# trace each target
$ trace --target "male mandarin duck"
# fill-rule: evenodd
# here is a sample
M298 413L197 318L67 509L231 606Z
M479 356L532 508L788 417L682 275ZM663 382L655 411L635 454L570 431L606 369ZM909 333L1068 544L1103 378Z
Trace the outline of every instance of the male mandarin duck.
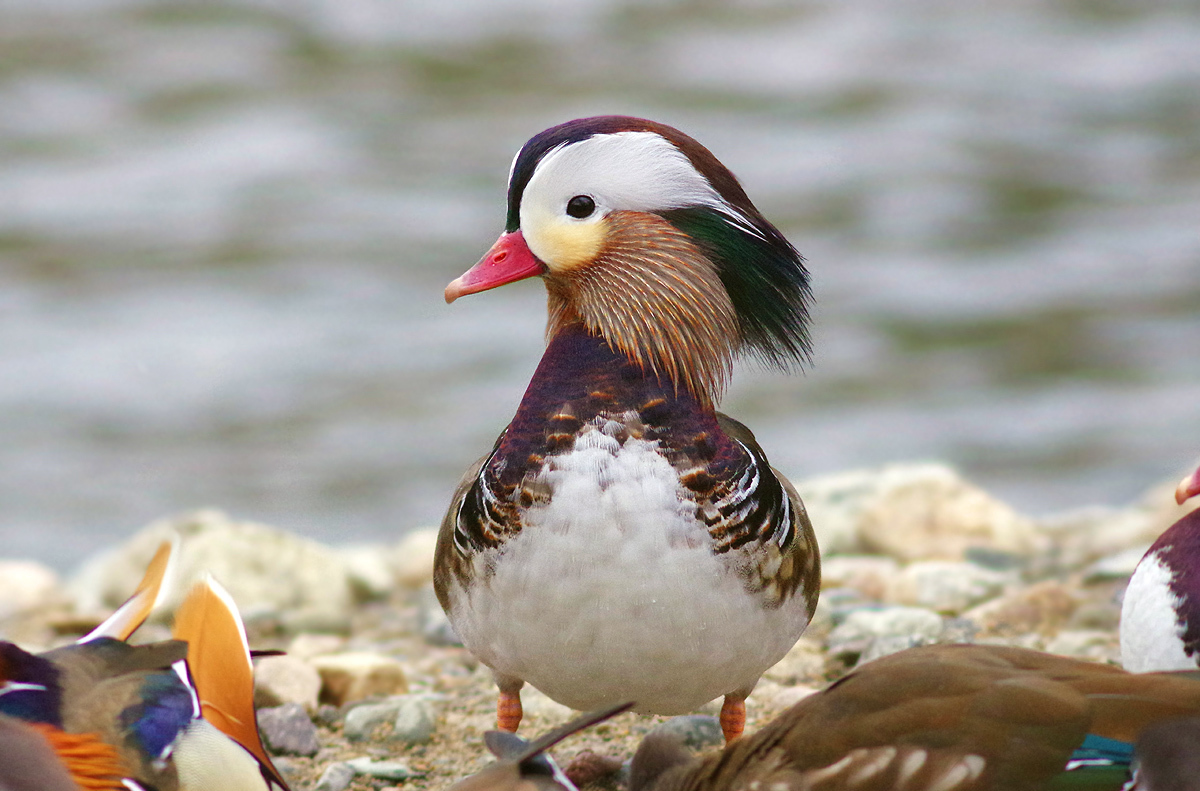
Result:
M122 788L125 773L115 750L92 734L69 734L44 723L33 723L0 714L0 791L83 791L93 789Z
M0 715L7 726L0 738L18 741L38 733L60 764L48 765L45 750L29 754L21 771L40 766L53 776L64 770L78 786L88 789L154 789L158 791L264 791L288 788L272 765L259 740L253 708L252 665L240 619L229 595L212 580L196 585L178 610L173 640L143 645L125 642L156 606L170 562L171 544L163 544L134 595L109 619L76 643L34 655L10 643L0 641Z
M696 759L671 736L651 732L638 748L631 765L629 791L1035 791L1039 789L1120 789L1128 781L1132 742L1157 724L1200 713L1200 679L1181 673L1132 674L1112 666L1007 646L939 645L914 648L872 661L790 708L755 733L727 745L723 751ZM525 753L520 778L539 782L519 786L501 763L459 783L454 791L573 791L572 785L533 769L533 757ZM1170 786L1144 786L1141 791L1162 791ZM1150 757L1149 738L1138 742ZM598 721L592 714L579 724Z
M1200 664L1200 508L1185 515L1163 533L1143 556L1129 582L1122 603L1120 634L1122 665L1135 673L1159 670L1195 670ZM1180 505L1200 493L1200 468L1180 481L1175 493L1176 500Z
M737 357L745 353L781 367L807 359L808 276L799 253L757 210L730 171L699 143L670 126L635 118L611 116L574 120L537 134L520 149L509 172L507 229L479 263L446 287L446 301L537 275L548 289L548 346L511 423L490 452L464 475L440 529L434 571L436 594L464 645L493 670L499 689L498 724L513 732L521 721L520 689L526 681L563 704L585 711L632 699L638 712L681 714L724 695L721 720L727 739L742 733L747 697L763 672L788 652L811 618L819 590L819 552L804 506L790 483L774 470L747 427L714 410Z

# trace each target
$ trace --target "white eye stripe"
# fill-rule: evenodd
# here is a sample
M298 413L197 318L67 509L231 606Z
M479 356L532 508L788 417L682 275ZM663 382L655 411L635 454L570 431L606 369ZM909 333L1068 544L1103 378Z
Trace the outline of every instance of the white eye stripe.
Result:
M527 216L563 216L571 196L587 194L595 199L599 215L618 210L659 211L695 206L706 206L725 214L747 230L758 233L749 219L722 197L676 146L657 133L642 131L628 131L594 136L580 141L560 144L546 153L536 167L524 189L521 201L522 228Z

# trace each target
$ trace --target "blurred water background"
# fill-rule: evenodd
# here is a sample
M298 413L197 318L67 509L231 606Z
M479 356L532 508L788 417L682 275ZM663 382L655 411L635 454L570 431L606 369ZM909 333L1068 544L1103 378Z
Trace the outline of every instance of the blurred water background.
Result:
M459 476L510 418L541 351L545 296L537 280L443 305L442 286L478 259L503 226L505 173L514 151L533 133L571 117L616 112L664 120L699 138L739 175L752 197L808 257L816 283L815 366L799 377L743 367L723 407L752 426L775 464L794 479L896 460L943 459L1027 513L1127 502L1200 456L1200 7L1195 3L1076 0L1064 2L623 2L383 0L1 0L0 5L0 555L35 557L63 568L162 515L210 505L329 541L380 541L437 521Z

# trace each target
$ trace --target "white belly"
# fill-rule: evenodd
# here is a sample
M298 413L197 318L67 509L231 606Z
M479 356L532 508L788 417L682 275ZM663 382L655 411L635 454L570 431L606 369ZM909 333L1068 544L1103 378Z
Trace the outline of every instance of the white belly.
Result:
M465 645L485 663L500 673L525 680L563 704L582 711L632 699L639 711L668 714L688 712L720 695L751 689L763 671L780 659L799 637L810 617L802 597L794 596L778 609L764 609L760 598L749 594L731 567L710 552L707 529L693 517L694 504L684 499L674 470L651 442L631 438L622 445L599 429L581 435L573 451L553 458L543 475L552 492L550 503L525 512L525 529L497 552L483 553L475 561L476 584L468 591L454 590L450 617ZM494 562L490 579L483 569Z
M1172 573L1156 553L1143 558L1129 582L1122 604L1120 636L1122 664L1125 669L1135 673L1172 670L1195 670L1198 664L1197 658L1188 655L1184 648L1183 638L1184 626L1180 624L1176 610L1181 600L1169 589Z

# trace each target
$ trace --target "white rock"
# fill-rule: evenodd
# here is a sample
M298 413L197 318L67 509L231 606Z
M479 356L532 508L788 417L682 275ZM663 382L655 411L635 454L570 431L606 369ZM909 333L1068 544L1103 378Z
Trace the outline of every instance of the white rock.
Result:
M23 560L0 560L0 620L32 611L56 601L59 597L59 588L60 582L57 574L50 568L38 562ZM136 577L131 584L126 596L132 593L132 587L138 582Z
M806 504L823 553L881 553L903 561L926 559L962 560L969 548L980 547L1029 556L1046 546L1046 540L1036 532L1032 522L965 480L949 467L936 464L889 465L878 469L853 471L801 482L797 487Z
M209 572L230 591L245 619L268 615L320 622L343 622L354 600L344 561L337 552L321 544L263 524L235 521L219 511L201 511L171 519L160 520L145 528L120 547L88 560L68 584L78 610L85 612L110 611L127 597L161 542L177 532L182 538L174 578L160 613L174 611L193 582Z
M438 532L437 528L424 528L409 532L397 545L391 554L395 578L400 586L415 589L420 588L432 582L434 555Z
M372 703L355 706L346 713L343 726L343 733L346 739L353 741L359 741L369 739L374 729L393 719L400 707L403 696L396 696L377 703Z
M390 657L367 652L351 652L317 657L311 660L321 677L323 683L321 699L336 705L363 699L375 695L395 695L407 692L408 686L406 675L400 662Z
M806 637L801 637L782 659L763 674L763 678L782 684L795 684L800 681L818 679L823 676L825 667L825 657L821 647L817 642Z
M797 491L804 503L817 537L823 560L832 555L862 552L859 529L863 512L878 490L878 470L853 470L794 482Z
M1100 661L1115 660L1119 654L1119 648L1116 636L1110 632L1091 630L1063 630L1047 643L1045 650L1050 653Z
M923 607L945 615L958 614L973 606L1000 595L1008 585L1019 583L1019 574L994 571L968 562L944 561L922 561L909 564L892 579L884 600L893 603Z
M822 558L821 579L823 589L840 588L848 588L856 591L866 598L881 602L893 586L895 578L900 573L900 565L894 558L876 555L837 555L832 557Z
M312 665L300 658L289 655L263 657L255 661L254 678L256 707L263 708L279 706L288 703L297 703L311 713L316 709L322 684L320 675Z
M407 779L412 776L412 772L406 763L396 761L375 761L367 756L344 761L349 766L358 774L384 779L397 780Z
M339 552L345 564L349 581L358 601L369 601L385 598L395 586L396 578L387 547L372 545L358 545L340 548Z
M339 762L330 765L324 770L315 786L315 791L344 791L351 783L357 774L354 768L347 763Z
M819 691L817 687L802 685L780 687L773 691L766 703L771 709L780 710L789 708Z
M436 721L434 709L429 701L418 696L410 695L403 697L395 716L391 740L408 744L423 744L429 742L435 729Z
M1096 561L1084 571L1084 581L1088 583L1110 580L1118 580L1127 579L1132 576L1142 558L1150 547L1150 543L1136 545Z
M831 655L848 654L860 654L867 651L873 641L882 638L894 638L915 639L926 642L934 642L941 636L944 626L943 619L938 614L923 608L894 606L878 609L862 609L851 613L844 622L831 632L828 639L828 650Z

